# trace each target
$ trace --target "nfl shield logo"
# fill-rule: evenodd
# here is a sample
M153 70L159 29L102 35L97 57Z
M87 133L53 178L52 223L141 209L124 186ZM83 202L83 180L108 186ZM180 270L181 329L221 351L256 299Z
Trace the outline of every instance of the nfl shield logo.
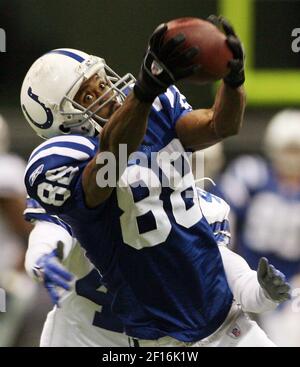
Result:
M233 325L235 326L231 329L229 331L228 335L235 339L239 338L241 335L241 331L238 325Z

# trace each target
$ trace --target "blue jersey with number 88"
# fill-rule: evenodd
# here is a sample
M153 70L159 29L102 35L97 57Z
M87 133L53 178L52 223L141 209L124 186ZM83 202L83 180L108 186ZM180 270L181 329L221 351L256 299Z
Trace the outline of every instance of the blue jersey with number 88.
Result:
M197 341L211 334L224 322L232 303L232 295L227 283L218 247L211 227L202 214L187 154L176 135L176 121L191 109L184 98L174 86L154 101L149 118L147 132L137 152L144 154L132 156L111 197L93 210L85 206L81 175L84 168L98 151L98 139L71 135L53 138L40 145L31 155L25 177L28 194L37 200L50 213L57 214L72 227L75 235L87 252L89 258L101 273L104 283L113 295L112 310L122 321L128 335L144 339L156 339L167 335L186 342ZM164 153L171 157L171 165L166 165Z

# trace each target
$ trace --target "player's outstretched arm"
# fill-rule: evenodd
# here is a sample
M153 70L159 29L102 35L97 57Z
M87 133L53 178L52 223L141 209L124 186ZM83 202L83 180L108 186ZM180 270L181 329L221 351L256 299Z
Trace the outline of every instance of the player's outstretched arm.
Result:
M100 138L100 151L83 170L82 183L85 196L85 202L88 208L92 208L96 207L105 201L111 194L114 189L114 185L108 186L99 184L96 179L98 171L104 166L106 162L102 164L97 162L101 161L101 154L104 158L106 152L114 154L116 164L113 168L117 177L123 173L117 171L119 164L119 148L120 144L125 144L127 148L127 157L137 149L142 140L146 130L147 120L151 105L150 103L140 102L132 92L126 99L124 103L112 116L103 128Z
M243 85L245 80L244 69L244 55L243 48L231 25L222 17L211 16L207 19L223 30L227 37L227 42L235 58L229 64L230 72L222 81L216 95L214 104L211 109L201 109L195 110L187 114L178 120L176 127L177 133L181 141L186 148L191 148L196 150L205 148L218 142L229 136L237 134L242 124L246 101L246 97Z
M118 168L119 150L120 144L126 144L127 148L127 157L138 148L144 136L146 131L148 115L153 102L156 97L162 93L172 84L179 80L187 77L198 71L198 66L194 64L192 60L198 51L195 47L184 51L180 51L180 45L186 40L183 34L176 35L163 45L162 39L167 28L166 24L162 24L155 30L150 39L148 47L142 63L141 69L133 91L127 98L124 103L111 117L102 130L100 140L100 150L99 154L106 152L112 152L116 158L116 165ZM97 172L101 169L101 165L96 163L98 157L95 157L84 170L83 179L83 187L85 195L85 200L88 207L96 207L107 199L110 195L114 188L112 187L99 187L96 181ZM118 176L123 172L115 172ZM184 63L185 67L180 66Z
M44 221L35 221L35 225L29 237L29 244L25 260L25 267L28 274L30 276L34 279L42 282L49 293L52 303L59 306L60 292L59 294L58 288L66 290L70 290L72 281L74 277L60 262L67 257L73 245L73 239L65 229L56 224Z
M266 264L261 264L257 272L251 269L247 263L242 257L228 249L227 247L221 245L219 248L223 263L225 272L229 286L233 294L235 299L241 306L244 312L261 313L275 309L279 303L286 301L289 297L289 285L283 281L283 283L278 283L280 276L275 272L278 275L276 277L270 274L270 278L269 278Z

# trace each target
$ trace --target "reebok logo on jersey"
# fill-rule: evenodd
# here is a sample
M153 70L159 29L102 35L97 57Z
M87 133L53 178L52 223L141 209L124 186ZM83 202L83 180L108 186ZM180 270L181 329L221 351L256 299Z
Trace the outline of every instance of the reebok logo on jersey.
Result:
M44 166L44 164L43 164L39 166L32 172L32 173L29 178L29 182L31 187L32 187L37 177L42 173Z

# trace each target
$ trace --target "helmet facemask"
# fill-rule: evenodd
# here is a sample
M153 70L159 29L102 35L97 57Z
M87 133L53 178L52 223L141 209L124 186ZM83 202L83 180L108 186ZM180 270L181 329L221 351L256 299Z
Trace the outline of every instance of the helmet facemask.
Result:
M79 129L81 134L86 130L86 135L95 135L101 131L101 127L109 120L98 115L99 111L113 100L115 99L118 103L122 104L127 96L129 89L135 81L135 79L132 74L128 73L121 77L108 66L103 59L96 57L91 57L88 61L79 65L79 76L68 90L59 105L59 113L64 117L64 121L61 127L62 132L67 133ZM108 81L110 87L98 98L87 107L85 107L78 103L74 100L75 96L83 82L87 80L96 74ZM110 94L112 95L108 98L107 98ZM93 108L98 105L96 109Z

